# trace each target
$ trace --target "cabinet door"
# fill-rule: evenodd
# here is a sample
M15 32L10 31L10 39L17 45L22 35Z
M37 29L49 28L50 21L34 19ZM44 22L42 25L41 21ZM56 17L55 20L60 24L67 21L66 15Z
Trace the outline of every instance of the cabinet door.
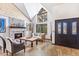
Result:
M61 38L62 30L62 22L60 21L56 21L55 24L55 43L57 44L61 44L62 40Z
M77 42L76 43L77 39L77 21L74 19L73 18L70 22L70 39L69 39L71 47L75 47Z
M60 35L62 30L61 25L62 25L61 21L55 21L55 33L56 35Z
M73 22L72 23L72 33L70 34L74 35L77 35L77 22L75 21Z
M69 24L67 20L63 20L63 22L62 27L63 27L62 31L63 35L62 33L62 38L61 39L63 40L63 44L64 46L68 46L69 44L68 38L69 34L68 36L69 32L69 31L68 27L69 28L68 26Z

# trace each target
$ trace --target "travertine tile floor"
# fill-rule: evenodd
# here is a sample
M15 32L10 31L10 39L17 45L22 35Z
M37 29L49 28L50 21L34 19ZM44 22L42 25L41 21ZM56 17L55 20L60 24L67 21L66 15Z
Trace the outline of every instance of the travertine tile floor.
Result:
M25 54L23 50L15 54L14 56L79 56L79 49L75 49L61 46L53 45L52 45L50 41L45 41L47 42L38 42L40 43L36 46L34 43L34 47L30 47L30 45L28 46L26 46L26 51ZM6 53L2 53L0 49L0 55L2 56L6 56ZM9 56L10 56L10 55L9 54Z

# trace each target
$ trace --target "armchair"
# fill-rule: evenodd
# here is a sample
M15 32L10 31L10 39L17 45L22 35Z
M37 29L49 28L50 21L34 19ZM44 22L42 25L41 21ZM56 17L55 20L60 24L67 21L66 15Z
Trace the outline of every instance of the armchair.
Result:
M38 33L32 33L33 38L34 37L37 37L38 39L38 41L44 42L46 38L45 39L46 34L45 33L41 33L37 34Z
M40 36L40 41L44 42L45 40L45 33L41 33Z
M5 53L6 45L5 39L1 36L0 37L0 45L3 52Z
M25 51L25 47L24 43L16 43L11 40L9 38L7 39L7 43L6 52L8 56L8 52L12 54L13 57L14 53L16 53L24 49L24 53Z

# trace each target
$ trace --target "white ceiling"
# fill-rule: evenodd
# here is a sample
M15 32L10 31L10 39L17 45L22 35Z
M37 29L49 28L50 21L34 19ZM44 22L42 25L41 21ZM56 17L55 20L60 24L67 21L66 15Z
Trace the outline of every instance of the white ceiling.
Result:
M51 13L53 13L53 11L52 11L55 6L58 6L64 3L41 3L41 5L42 5Z
M19 8L22 13L26 16L31 19L37 14L42 7L43 7L47 10L52 14L53 12L52 13L53 7L58 6L64 3L15 3L16 7Z
M29 15L31 19L36 15L43 6L39 3L24 3L25 7L26 8Z
M14 3L15 6L16 4L16 6L25 16L29 18L29 15L26 8L25 7L23 3Z

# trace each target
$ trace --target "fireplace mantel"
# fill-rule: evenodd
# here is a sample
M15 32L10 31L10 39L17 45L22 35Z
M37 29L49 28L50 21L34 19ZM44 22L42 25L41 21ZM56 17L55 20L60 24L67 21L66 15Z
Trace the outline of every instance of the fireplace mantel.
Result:
M27 27L19 27L11 26L8 28L18 28L25 29Z

